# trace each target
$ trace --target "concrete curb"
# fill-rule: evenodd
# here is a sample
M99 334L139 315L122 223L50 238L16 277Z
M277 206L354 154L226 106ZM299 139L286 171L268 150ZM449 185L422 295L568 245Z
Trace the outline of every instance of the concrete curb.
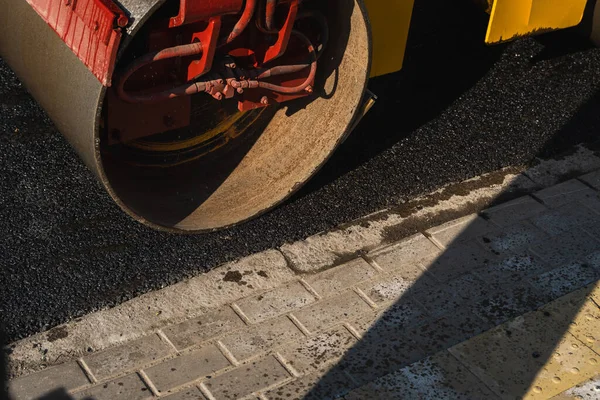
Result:
M544 162L528 171L521 168L508 168L441 189L433 193L414 200L397 209L382 211L353 222L331 232L319 234L298 242L282 246L280 250L268 250L216 268L208 273L161 290L141 296L111 309L102 310L14 343L10 347L10 376L13 378L114 347L156 332L168 325L175 324L204 315L217 308L231 304L243 298L247 299L290 282L298 282L299 274L313 274L357 258L364 252L386 247L419 231L429 237L433 235L428 229L470 214L476 214L506 197L516 197L539 190L544 183L555 183L578 173L584 173L600 167L600 159L583 147L578 147L574 153L562 159ZM472 221L474 215L464 221Z

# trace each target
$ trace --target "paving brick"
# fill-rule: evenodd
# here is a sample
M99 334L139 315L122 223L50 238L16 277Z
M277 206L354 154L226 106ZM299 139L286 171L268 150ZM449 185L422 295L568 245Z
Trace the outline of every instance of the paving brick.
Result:
M552 400L596 400L600 398L600 374L592 378L571 388L560 394L552 398Z
M464 302L474 303L490 295L490 287L484 282L472 274L466 274L456 279L430 287L415 294L414 297L432 316L439 316L450 313L462 306Z
M364 336L368 332L373 329L389 329L399 331L426 321L430 317L426 310L418 303L414 300L410 299L402 299L381 310L350 322L351 326L360 334Z
M586 258L600 249L600 242L586 234L582 230L576 229L546 240L536 243L531 246L531 250L545 261L548 265L557 267L581 260Z
M591 253L580 259L580 263L588 265L594 268L600 272L600 249L597 251L595 251Z
M458 358L490 388L504 399L524 398L547 399L578 383L597 374L597 355L568 333L564 332L565 327L556 325L556 321L541 312L531 312L477 337L454 347L449 351ZM492 364L489 360L496 360Z
M500 324L526 312L536 309L551 300L550 295L535 289L526 283L522 283L517 285L511 284L499 287L485 299L481 300L473 306L473 312L481 318L489 322L494 326Z
M430 264L426 266L427 272L443 283L459 276L489 265L495 258L494 254L486 250L473 241L472 242L453 244Z
M428 263L434 260L441 252L425 235L418 234L402 241L392 246L373 252L368 255L382 268L387 271L398 270L405 270L407 274L414 278L420 276L423 272L417 268L417 264Z
M186 297L187 303L200 302L202 306L214 308L230 303L236 300L250 295L257 290L268 290L278 286L285 282L292 280L295 276L294 272L290 269L284 256L278 250L267 250L224 265L189 281L189 284L176 288L181 292L190 292Z
M600 214L600 192L590 190L592 191L586 192L578 198L578 202L580 203L597 214Z
M236 303L249 319L254 323L260 322L303 307L314 302L315 298L303 285L298 282L292 282L268 292L249 298L243 299Z
M305 279L316 292L322 296L329 296L337 294L344 289L351 287L361 282L374 277L377 273L368 263L361 258L359 258L319 274L306 277Z
M446 352L441 352L433 356L412 364L378 379L357 390L346 396L346 400L358 400L362 399L383 400L430 399L477 400L490 400L498 398L459 362Z
M543 201L545 205L551 208L556 208L577 200L581 197L594 191L584 184L577 180L573 179L562 183L542 190L535 193L534 196Z
M406 335L414 341L417 346L425 351L425 355L432 355L479 334L491 328L493 324L480 318L467 308L457 310L453 313L436 319L430 320L409 329Z
M205 381L204 384L211 394L216 400L227 399L241 399L255 392L268 389L291 379L290 375L274 357L270 356L264 359L244 364L228 372Z
M518 283L529 277L534 277L550 270L552 268L546 265L539 257L528 252L507 257L486 267L474 271L474 274L493 287L509 283Z
M590 285L590 291L588 295L591 300L594 301L600 308L600 281L599 281L594 284Z
M596 281L600 276L600 272L586 264L576 263L554 269L530 280L531 285L539 292L547 295L554 299L567 294Z
M180 350L185 349L218 336L226 332L245 326L243 322L235 312L229 307L224 307L215 311L204 314L197 318L178 324L169 326L163 329L163 332L176 347Z
M132 374L107 382L99 384L93 387L77 393L73 395L74 399L113 400L118 399L139 400L150 399L154 397L151 392L137 374Z
M338 296L321 301L318 303L293 313L294 316L311 332L315 332L325 329L330 326L340 323L344 321L353 320L362 315L371 311L371 307L353 291L347 291Z
M348 349L352 348L358 341L343 327L338 327L309 338L282 346L278 351L289 364L297 371L302 374L310 374L319 371L326 371L331 364L336 363L347 354Z
M216 371L223 369L231 365L216 346L211 344L198 350L179 356L147 369L144 371L160 392L165 392L201 378L210 375Z
M182 390L178 392L171 395L165 397L161 397L161 399L174 400L205 400L206 398L198 388L194 386L190 388Z
M600 354L600 308L590 300L586 300L575 315L571 314L572 318L569 328L569 332L579 340L595 352ZM599 360L599 369L600 367L600 358Z
M351 375L354 380L363 384L386 374L391 370L400 368L424 357L426 353L418 344L410 334L410 328L426 320L426 315L420 311L418 305L411 309L411 304L396 304L382 313L378 314L376 318L364 318L350 325L362 335L361 340L350 349L344 359L337 364Z
M103 380L122 372L142 367L148 363L166 356L175 352L173 348L156 334L152 334L141 339L97 353L84 357L84 361L90 369L97 380Z
M397 275L391 274L385 274L374 280L362 283L358 286L370 299L379 304L395 301L407 295L411 296L438 283L425 274L420 276L417 280L409 280Z
M600 242L600 226L596 225L587 225L583 227L582 226L582 230L586 232L597 240L599 240Z
M575 229L589 225L600 224L600 215L595 213L581 205L579 202L573 202L566 204L546 213L541 214L531 219L531 221L534 225L553 236L559 235Z
M518 222L531 218L548 210L547 208L528 195L499 205L482 211L484 215L490 218L493 223L502 227L507 227L513 225Z
M70 362L54 367L49 368L37 373L28 375L15 379L10 382L10 391L12 396L15 400L36 398L41 395L55 388L61 387L70 390L75 390L89 384L88 380L78 364L74 362Z
M498 227L497 226L482 218L476 214L474 214L455 220L425 231L430 235L440 244L448 248L450 245L470 240L483 235L488 232Z
M318 373L304 376L288 383L282 386L271 390L265 393L265 397L269 400L331 400L340 398L351 390L355 385L347 375L335 368L324 374Z
M579 177L578 179L585 182L591 186L598 190L600 190L600 170L598 170Z
M352 320L348 323L353 332L354 335L361 337L368 332L371 327L375 325L382 315L382 311L374 311L371 313ZM422 306L417 306L420 307L422 310Z
M258 325L254 325L225 336L220 340L235 357L237 360L242 361L281 344L305 337L300 330L293 324L289 318L283 316L271 321L267 321Z
M461 343L449 349L450 353L456 357L488 387L503 399L523 398L523 393L525 393L539 368L532 356L532 352L523 353L508 346L508 332L505 326L499 326L467 341Z
M31 347L38 342L47 351L46 360L54 362L87 355L86 349L91 348L96 351L110 348L140 338L153 332L159 327L197 317L208 309L212 310L248 295L255 290L263 290L278 286L283 282L294 279L295 275L280 252L275 250L269 250L232 263L218 267L204 274L154 292L148 293L109 309L97 311L59 328L67 328L68 335L52 342L48 341L48 332L37 334L21 341L11 354L16 365L30 365L31 357L35 357L33 366L38 364L39 349Z
M536 243L541 243L549 237L546 233L542 231L528 222L524 221L514 225L491 232L478 239L480 243L493 253L502 257L505 257L525 249L529 246Z
M377 324L368 331L359 342L349 349L343 359L336 366L351 375L353 380L362 385L388 374L390 370L395 370L403 367L424 357L425 353L414 341L407 337L399 330L384 324Z
M550 312L552 318L557 320L563 324L570 324L574 315L580 310L582 304L586 301L589 296L590 292L595 285L591 284L581 288L561 297L551 301L540 308L540 310Z

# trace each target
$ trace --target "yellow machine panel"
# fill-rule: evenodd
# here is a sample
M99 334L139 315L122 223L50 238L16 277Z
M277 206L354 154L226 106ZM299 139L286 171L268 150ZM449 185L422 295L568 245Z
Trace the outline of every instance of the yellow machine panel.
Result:
M373 37L373 56L371 76L374 77L397 71L402 68L414 2L414 0L365 0L372 27Z
M490 22L486 37L486 43L490 44L504 42L523 36L571 27L580 23L588 0L494 0L491 11Z

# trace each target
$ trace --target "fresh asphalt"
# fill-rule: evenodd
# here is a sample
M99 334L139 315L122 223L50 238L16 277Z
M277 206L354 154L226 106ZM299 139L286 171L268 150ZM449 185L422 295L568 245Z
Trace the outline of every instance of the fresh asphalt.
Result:
M372 81L370 87L380 98L376 106L314 180L289 202L259 219L230 230L198 236L179 236L152 231L125 216L96 182L12 72L0 61L0 319L11 341L32 334L101 308L112 306L149 291L164 287L233 259L300 239L448 184L511 165L520 165L561 154L576 144L596 141L600 125L600 51L574 39L572 31L491 47L482 44L487 17L466 3L437 0L417 2L404 71Z

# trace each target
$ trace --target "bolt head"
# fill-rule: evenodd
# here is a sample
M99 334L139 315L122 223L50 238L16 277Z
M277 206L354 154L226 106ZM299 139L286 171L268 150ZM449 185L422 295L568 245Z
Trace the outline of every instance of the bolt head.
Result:
M129 21L128 17L124 15L121 15L117 20L117 25L122 28L126 27L128 25Z

